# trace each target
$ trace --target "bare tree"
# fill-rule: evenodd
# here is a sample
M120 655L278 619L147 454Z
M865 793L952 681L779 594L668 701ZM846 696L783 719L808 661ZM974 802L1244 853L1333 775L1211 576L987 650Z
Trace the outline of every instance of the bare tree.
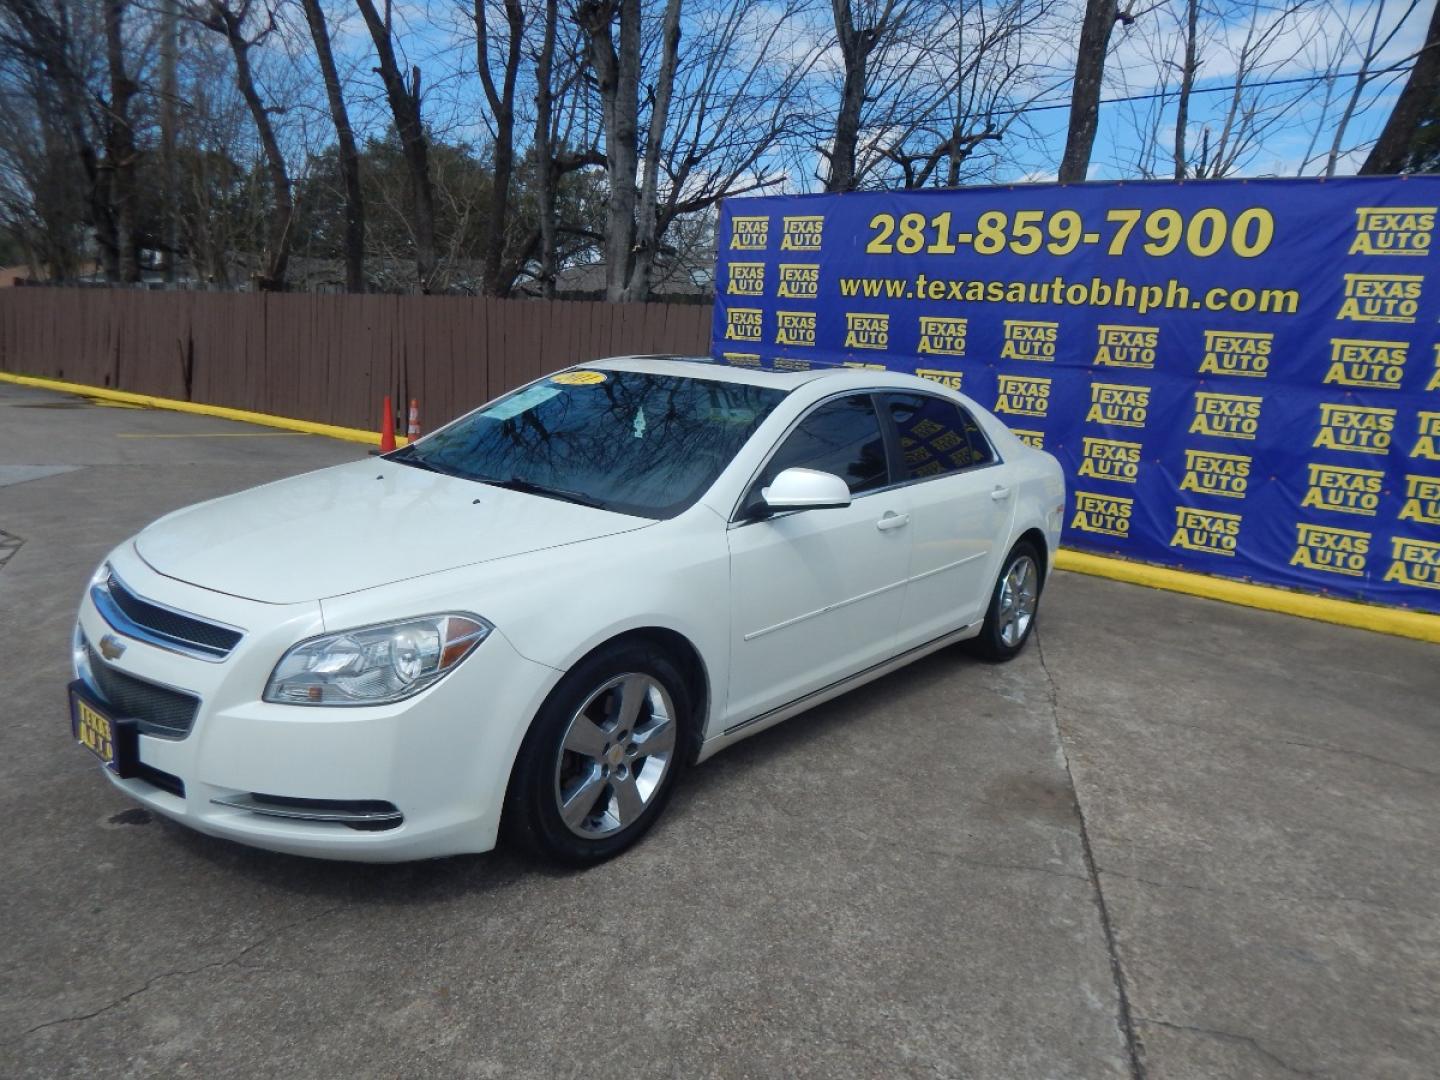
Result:
M53 131L64 132L85 176L87 214L108 280L119 280L120 261L115 218L111 196L111 167L102 158L98 145L105 140L104 123L98 120L92 107L93 95L87 81L87 66L81 52L82 39L75 34L71 13L63 4L51 10L39 0L5 0L3 41L8 52L24 57L49 86L35 99L53 114Z
M587 64L588 34L576 20L560 21L557 0L541 0L540 13L528 20L528 26L540 35L532 47L535 87L535 124L529 164L534 189L536 224L533 245L527 241L522 248L535 254L534 274L543 297L555 296L557 275L566 249L593 244L604 246L605 235L578 222L561 222L559 206L562 184L585 168L607 165L607 157L599 148L600 122L591 113L592 94L582 92L590 75Z
M417 283L422 292L431 292L437 285L438 267L435 228L435 197L429 169L429 141L421 116L421 72L418 65L412 65L408 82L398 67L392 31L390 1L385 0L385 15L382 19L372 0L356 0L373 41L379 65L375 72L380 75L410 176L411 192L411 228L414 247Z
M862 123L862 111L868 95L873 98L871 87L872 72L870 68L872 56L890 42L905 23L909 8L903 0L882 0L861 6L861 18L857 21L855 8L850 0L832 0L835 33L843 64L843 77L833 134L828 150L821 151L829 161L824 190L831 192L853 191L857 183L857 152Z
M1418 0L1410 0L1402 6L1402 11L1387 31L1382 31L1389 0L1375 0L1369 9L1371 14L1366 43L1360 50L1359 66L1352 89L1335 129L1326 162L1325 176L1333 176L1336 171L1345 135L1360 103L1366 86L1376 77L1391 70L1374 71L1374 66L1418 4ZM1345 33L1350 33L1348 26Z
M1432 13L1424 42L1404 87L1377 141L1360 170L1360 174L1394 173L1401 172L1407 161L1418 126L1429 110L1433 110L1440 87L1440 3Z
M253 0L241 0L232 6L231 0L206 0L189 8L189 15L196 22L224 38L233 57L236 85L246 105L260 141L270 184L273 211L268 223L263 268L256 273L256 287L263 291L284 290L293 233L294 205L288 168L271 121L271 111L260 96L251 61L251 51L277 30L274 8L264 8L257 11Z
M104 105L106 116L106 159L110 171L111 197L115 226L115 239L118 255L118 280L125 283L139 282L140 276L136 229L135 184L136 147L131 117L131 101L139 89L126 70L124 19L129 0L105 0L105 34L110 98Z
M582 0L575 9L576 19L586 34L590 63L593 70L603 116L608 179L610 188L605 253L607 299L616 300L628 299L635 244L635 210L637 198L639 95L642 8L640 0ZM615 32L618 22L618 41Z
M176 280L179 234L177 134L179 98L178 82L180 13L178 0L161 0L160 85L160 148L162 183L160 206L163 271L165 280L172 283Z
M1058 173L1060 182L1078 182L1086 179L1099 119L1099 106L1106 58L1114 25L1121 17L1116 0L1087 0L1080 31L1066 145Z
M509 294L516 273L503 274L501 269L505 254L515 153L514 138L516 117L515 102L525 28L525 16L519 0L503 0L506 29L500 78L498 85L492 69L487 0L474 0L477 68L494 127L493 152L493 193L486 232L484 274L484 288L488 294L502 296Z
M658 72L649 89L650 111L643 179L640 183L639 147L642 14L641 0L581 0L575 15L587 38L588 54L601 104L605 136L605 153L610 192L605 248L607 297L612 300L649 299L651 271L658 242L656 208L659 162L674 86L680 35L681 0L666 0L660 31Z
M711 7L687 22L679 0L667 0L658 19L643 20L638 0L594 0L578 9L601 109L609 200L605 246L608 297L633 300L648 299L661 263L674 253L665 238L679 217L704 213L725 197L770 187L783 180L778 148L785 137L805 131L796 118L815 112L803 98L817 53L813 45L790 51L788 38L801 36L800 15L807 10L804 0L793 0L761 11L741 5ZM643 109L638 91L645 85Z
M1278 9L1267 0L1188 0L1145 22L1134 38L1135 53L1130 56L1144 89L1141 100L1127 103L1130 130L1117 133L1118 167L1148 178L1217 178L1246 172L1277 134L1294 132L1299 108L1314 104L1316 83L1298 82L1288 73L1313 66L1325 44L1326 8L1322 0L1296 0ZM1208 65L1231 74L1232 82L1223 88L1224 95L1200 97L1195 85L1200 71ZM1115 76L1123 90L1131 89L1124 66L1117 66ZM1336 54L1330 51L1321 67L1333 62Z
M1190 111L1190 102L1196 76L1199 68L1198 49L1199 0L1184 0L1183 55L1179 71L1180 81L1176 107L1173 162L1175 179L1184 180L1187 174L1187 155L1186 140Z
M552 82L558 21L557 0L544 0L541 42L535 59L536 109L534 144L536 182L539 225L539 267L538 278L544 298L553 298L555 291L556 261L556 171L553 165L555 151L552 138L554 92Z
M1044 58L1053 46L1055 3L1051 0L962 0L920 29L911 48L924 56L916 81L935 88L937 93L906 93L910 111L893 113L885 130L875 142L883 156L899 170L899 176L885 176L887 186L896 182L908 189L935 183L956 187L971 168L971 159L987 147L997 146L1018 125L1024 125L1026 106L1049 89L1049 80L1043 77Z
M58 281L76 278L84 248L83 234L88 215L87 197L90 184L54 101L54 85L28 57L13 55L4 59L0 85L0 225L22 252L34 275L44 275Z
M1297 61L1304 48L1303 29L1318 24L1316 20L1300 21L1322 13L1314 0L1296 0L1277 11L1265 0L1244 0L1217 11L1215 37L1224 44L1235 74L1214 139L1203 129L1200 157L1189 166L1191 176L1217 178L1237 174L1266 143L1270 135L1288 125L1295 108L1310 98L1311 86L1282 86L1277 92L1268 82ZM1243 24L1246 33L1233 45L1234 35L1225 33L1227 27Z
M361 189L359 156L331 44L329 28L319 0L301 0L325 87L326 97L337 140L338 162L345 190L345 220L344 253L347 291L351 293L365 292L365 234L363 193Z
M660 35L660 67L652 93L651 110L635 229L635 257L626 298L649 300L654 266L660 242L658 211L660 166L665 152L664 141L673 98L680 40L680 0L667 0Z
M824 87L820 111L834 122L815 143L821 159L817 177L829 191L900 185L913 187L953 179L957 184L973 155L996 145L1017 127L1025 127L1024 105L1039 95L1042 85L1034 81L1046 49L1021 45L1038 24L1048 22L1057 5L1045 0L832 0L830 34L820 71L830 69L832 52L840 79L838 85Z

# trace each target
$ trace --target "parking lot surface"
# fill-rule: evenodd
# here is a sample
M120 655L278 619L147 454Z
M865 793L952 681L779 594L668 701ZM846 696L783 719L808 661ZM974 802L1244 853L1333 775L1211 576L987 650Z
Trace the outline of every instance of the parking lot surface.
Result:
M70 739L64 696L73 612L90 573L110 547L169 509L364 454L359 446L186 415L117 408L0 383L0 975L0 1076L609 1077L1435 1077L1440 1054L1440 648L1063 573L1051 580L1035 641L1015 663L993 667L948 650L750 740L692 772L654 833L628 856L583 874L541 869L509 852L399 866L335 864L277 856L190 833L129 804ZM375 543L405 545L406 521L375 521Z

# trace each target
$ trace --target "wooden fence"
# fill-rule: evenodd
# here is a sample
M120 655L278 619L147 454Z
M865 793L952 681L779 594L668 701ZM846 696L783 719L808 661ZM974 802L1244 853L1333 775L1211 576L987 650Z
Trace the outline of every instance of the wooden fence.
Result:
M401 403L417 397L427 430L521 383L574 363L623 353L707 353L712 309L708 306L412 296L163 292L100 289L12 288L0 290L0 370L355 427L377 427L384 393Z

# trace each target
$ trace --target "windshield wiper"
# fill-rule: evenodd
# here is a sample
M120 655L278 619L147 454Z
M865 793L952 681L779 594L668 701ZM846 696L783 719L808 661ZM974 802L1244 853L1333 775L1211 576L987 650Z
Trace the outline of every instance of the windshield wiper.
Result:
M583 493L542 484L517 476L513 476L508 479L486 479L481 482L505 489L554 498L594 508L605 509L606 503Z

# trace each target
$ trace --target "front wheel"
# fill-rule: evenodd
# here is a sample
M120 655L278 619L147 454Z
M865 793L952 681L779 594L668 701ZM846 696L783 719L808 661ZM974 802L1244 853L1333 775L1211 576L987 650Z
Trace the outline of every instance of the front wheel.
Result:
M639 840L661 814L687 758L690 704L683 677L666 656L638 642L604 650L584 660L568 673L543 705L516 759L505 815L509 833L538 856L568 865L589 866L613 857Z
M986 659L1002 663L1013 659L1023 648L1034 626L1042 585L1039 553L1029 541L1020 541L1007 555L1002 571L996 583L980 634L973 641L973 649Z

